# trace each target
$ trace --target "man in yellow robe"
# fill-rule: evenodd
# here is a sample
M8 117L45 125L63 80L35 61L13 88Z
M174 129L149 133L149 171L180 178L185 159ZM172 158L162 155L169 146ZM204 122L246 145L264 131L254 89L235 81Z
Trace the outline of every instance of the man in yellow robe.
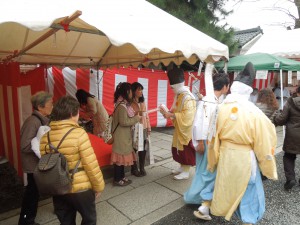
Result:
M169 112L162 112L165 118L171 119L174 125L175 130L174 131L172 145L172 152L173 158L176 162L180 163L180 168L171 172L175 174L174 179L178 180L187 179L189 178L189 174L190 166L195 166L195 152L194 148L192 144L192 132L193 122L196 110L196 103L195 99L193 95L190 91L188 87L184 86L184 74L182 70L178 68L174 68L168 72L168 77L172 88L175 94L175 98L172 106Z
M261 219L265 210L265 199L260 170L267 178L277 180L277 173L274 152L277 142L276 131L274 126L271 122L249 99L252 89L255 72L252 63L248 63L244 69L236 78L231 87L231 91L217 111L215 134L209 147L208 156L208 169L213 172L217 166L217 174L211 209L212 214L218 216L224 216L226 220L230 220L234 212L244 224L254 224Z

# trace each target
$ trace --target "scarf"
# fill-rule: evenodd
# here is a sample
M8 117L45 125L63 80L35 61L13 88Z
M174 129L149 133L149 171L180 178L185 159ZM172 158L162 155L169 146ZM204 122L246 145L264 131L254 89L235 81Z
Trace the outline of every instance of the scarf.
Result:
M125 99L121 96L120 96L115 104L115 108L118 104L122 104L121 102L123 102L124 107L125 105L127 112L129 118L130 116L130 118L135 116L135 112L130 103Z
M191 99L195 99L194 95L191 92L189 88L190 87L184 86L184 82L183 82L181 83L180 83L172 85L171 86L175 94L174 100L172 106L170 110L171 111L176 108L176 103L178 95L184 92L186 92L193 98Z

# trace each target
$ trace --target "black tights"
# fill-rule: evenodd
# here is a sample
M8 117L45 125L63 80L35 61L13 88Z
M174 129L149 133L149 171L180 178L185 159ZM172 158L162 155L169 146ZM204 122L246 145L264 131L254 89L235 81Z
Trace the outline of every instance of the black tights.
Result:
M119 166L115 164L114 165L114 181L118 182L124 178L125 176L124 167L123 165Z

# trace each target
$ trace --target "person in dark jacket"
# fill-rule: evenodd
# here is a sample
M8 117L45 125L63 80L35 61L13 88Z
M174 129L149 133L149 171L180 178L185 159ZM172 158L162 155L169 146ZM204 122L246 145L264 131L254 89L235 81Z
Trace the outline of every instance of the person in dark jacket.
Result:
M292 187L296 185L295 170L294 171L296 155L300 153L300 94L300 85L296 91L298 96L293 98L291 97L289 98L283 108L282 112L275 117L274 122L276 126L281 125L279 126L286 125L286 132L284 140L283 148L284 154L283 158L284 170L286 178L286 182L283 187L287 190L291 189Z
M47 116L51 114L53 105L52 95L46 92L42 91L32 96L31 101L33 109L34 110L31 116L26 119L21 129L21 156L22 166L23 172L27 174L27 186L26 186L22 202L21 212L20 215L18 225L39 225L35 221L35 216L36 218L39 196L38 190L33 176L34 170L38 163L39 159L32 149L31 142L32 139L35 138L40 126L46 125L50 122Z

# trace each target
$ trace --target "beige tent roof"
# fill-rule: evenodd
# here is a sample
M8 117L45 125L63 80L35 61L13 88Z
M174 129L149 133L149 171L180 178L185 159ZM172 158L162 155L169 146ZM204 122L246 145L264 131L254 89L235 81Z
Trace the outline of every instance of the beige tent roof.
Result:
M45 63L59 65L95 65L103 66L126 65L136 66L142 63L146 65L152 62L156 65L161 62L167 65L172 61L179 65L184 59L193 64L199 59L203 61L216 61L220 58L228 59L228 47L156 7L144 0L74 0L70 1L60 0L43 1L39 0L12 0L0 2L0 57L1 61L10 58L23 64L40 64ZM66 32L64 28L71 31Z

